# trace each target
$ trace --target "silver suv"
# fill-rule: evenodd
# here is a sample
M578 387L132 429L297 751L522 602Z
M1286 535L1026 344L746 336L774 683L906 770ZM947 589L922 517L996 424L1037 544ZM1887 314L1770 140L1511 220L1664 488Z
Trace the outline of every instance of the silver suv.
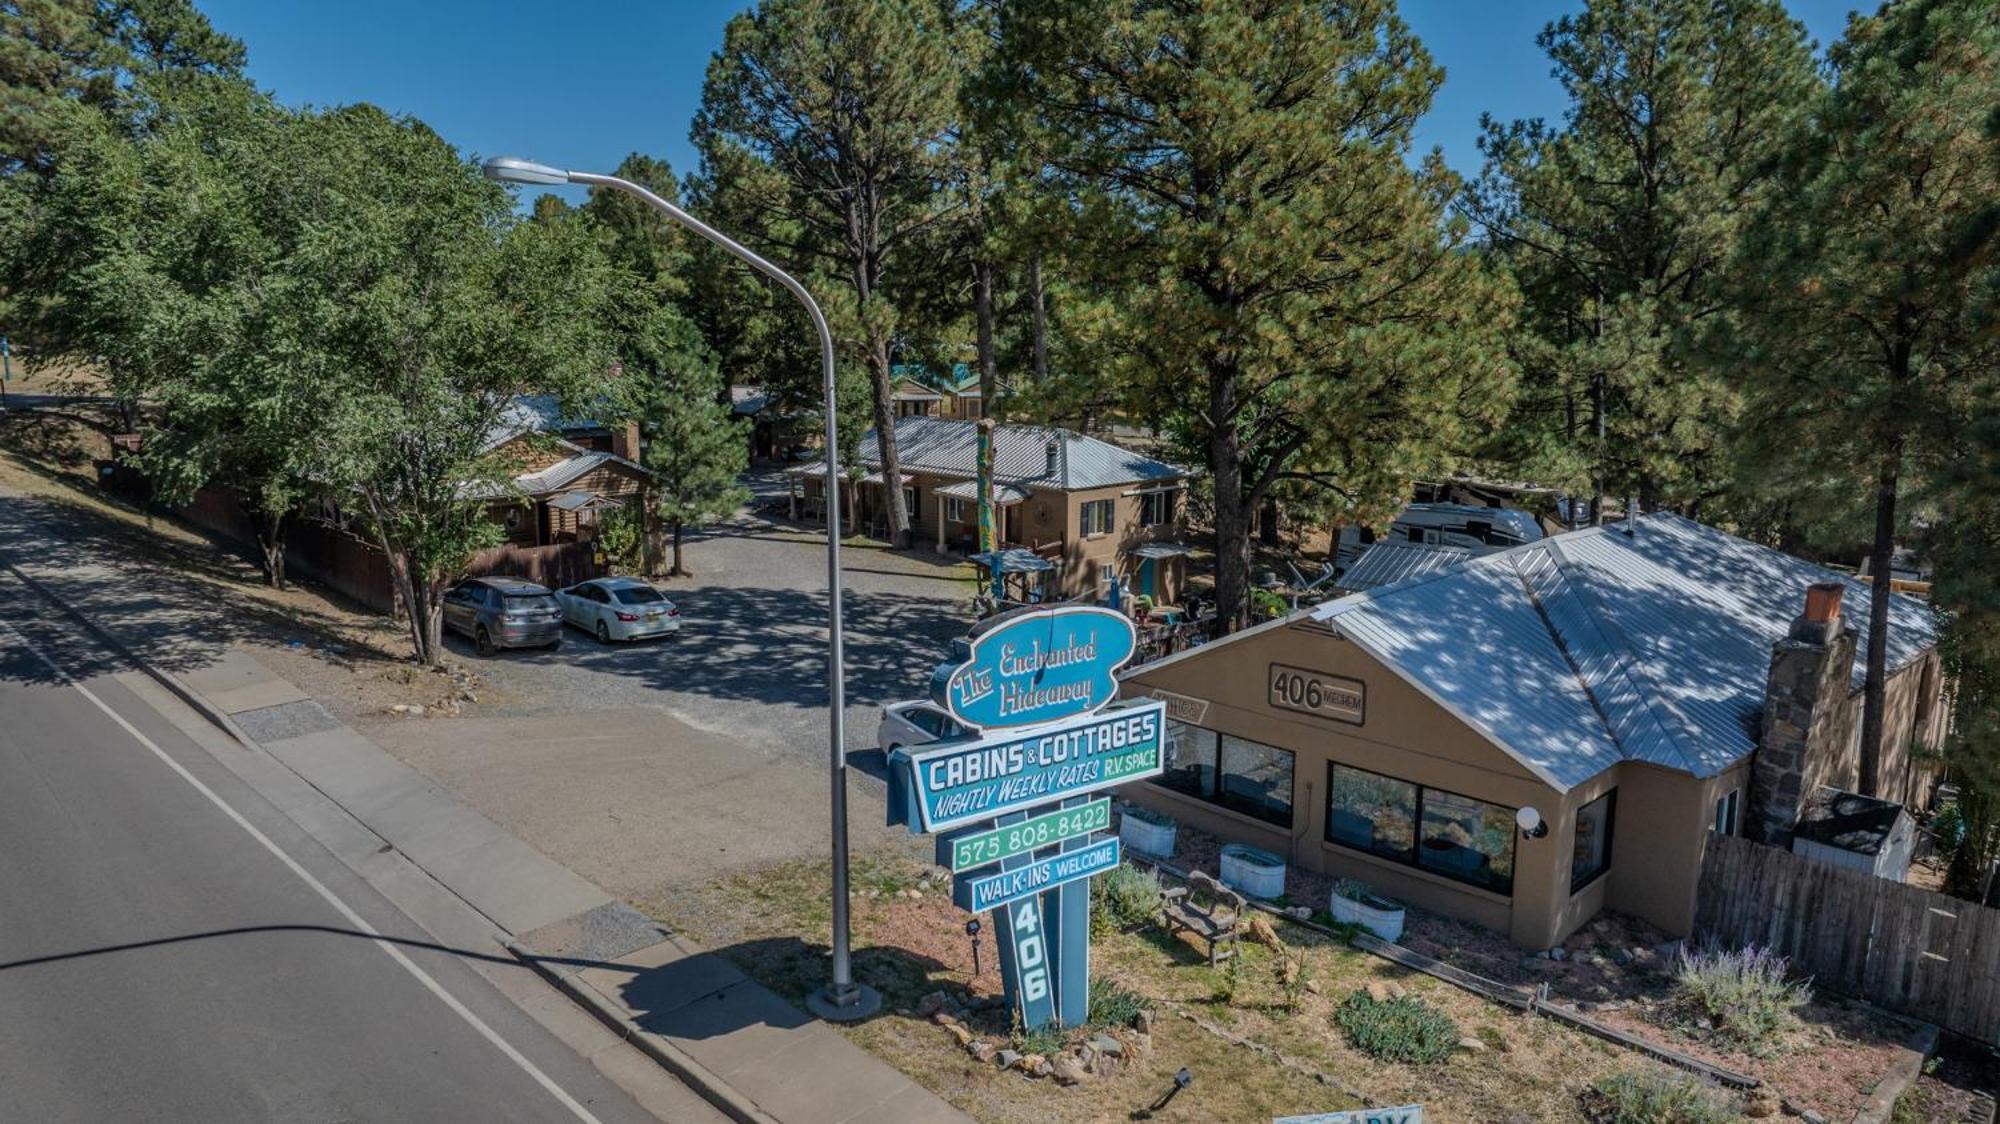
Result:
M442 605L443 626L473 640L481 656L491 656L503 648L544 647L553 650L561 646L562 615L553 592L544 586L516 578L486 577L465 580L445 593Z

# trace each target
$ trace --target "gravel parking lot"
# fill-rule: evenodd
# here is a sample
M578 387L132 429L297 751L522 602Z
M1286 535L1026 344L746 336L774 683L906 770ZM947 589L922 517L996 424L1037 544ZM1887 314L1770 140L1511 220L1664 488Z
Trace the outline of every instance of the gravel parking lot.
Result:
M606 646L572 628L557 653L521 652L479 660L460 639L451 643L509 702L483 712L496 717L646 706L664 709L691 726L736 739L765 752L823 757L825 750L825 556L822 536L755 510L782 493L781 477L755 480L759 501L727 522L688 539L686 563L695 574L662 584L686 622L675 638ZM924 693L931 670L972 621L973 569L962 562L856 542L844 550L849 750L871 749L880 705Z

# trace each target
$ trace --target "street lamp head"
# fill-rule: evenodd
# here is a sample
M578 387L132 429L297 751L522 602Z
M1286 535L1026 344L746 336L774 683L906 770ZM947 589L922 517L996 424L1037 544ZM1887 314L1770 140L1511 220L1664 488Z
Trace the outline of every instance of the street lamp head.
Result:
M483 166L483 173L487 178L503 182L537 185L556 185L570 183L570 172L516 157L502 156L488 159Z

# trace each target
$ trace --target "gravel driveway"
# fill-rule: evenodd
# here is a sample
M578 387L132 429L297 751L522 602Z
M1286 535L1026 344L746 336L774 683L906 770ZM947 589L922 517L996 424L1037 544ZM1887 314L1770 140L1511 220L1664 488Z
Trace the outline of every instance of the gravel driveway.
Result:
M662 584L686 622L676 638L606 646L572 628L558 653L508 653L496 659L477 659L459 639L451 641L480 675L502 689L511 706L485 712L497 716L648 706L664 708L688 724L771 752L823 758L825 751L825 557L823 536L764 514L764 504L783 496L781 479L767 475L753 480L754 505L725 523L688 539L684 560L695 575ZM843 549L849 749L871 749L880 705L923 694L933 668L972 621L973 569L955 560L855 543ZM856 764L871 767L866 754Z

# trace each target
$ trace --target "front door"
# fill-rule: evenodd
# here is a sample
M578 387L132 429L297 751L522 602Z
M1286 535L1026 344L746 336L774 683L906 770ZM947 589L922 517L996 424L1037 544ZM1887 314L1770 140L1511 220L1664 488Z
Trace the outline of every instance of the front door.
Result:
M1154 588L1154 560L1150 558L1143 558L1140 563L1135 584L1135 590L1137 594L1152 597L1157 601L1158 597Z

